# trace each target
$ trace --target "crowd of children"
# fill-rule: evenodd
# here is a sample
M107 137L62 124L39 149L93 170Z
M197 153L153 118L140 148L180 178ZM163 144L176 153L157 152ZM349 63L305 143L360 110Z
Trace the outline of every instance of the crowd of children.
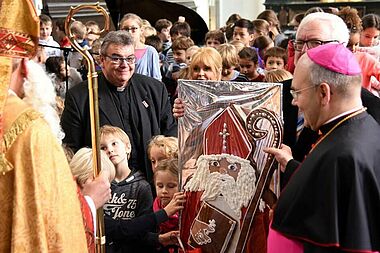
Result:
M243 82L267 82L276 83L291 79L294 68L294 43L281 32L278 19L273 10L265 10L253 22L234 14L224 28L207 32L203 45L195 45L191 37L191 28L186 21L180 20L173 23L166 19L159 19L153 26L147 21L132 13L128 13L121 19L119 28L128 32L132 35L136 59L135 72L161 80L165 84L172 102L177 97L178 79L203 79ZM118 127L105 125L101 129L101 154L103 174L111 181L111 198L104 206L105 221L107 237L107 252L177 252L179 230L178 211L183 208L184 196L180 191L178 165L178 138L159 135L152 138L146 151L151 162L155 182L148 182L143 174L144 168L132 168L127 164L132 150L128 135ZM70 49L70 43L64 31L62 19L56 22L56 34L58 43L52 38L53 22L49 16L42 14L40 18L40 49L38 60L45 68L54 82L57 95L64 101L66 91L86 79L86 67L80 53ZM355 52L358 45L368 47L375 46L380 30L379 16L375 15L364 16L362 23L350 23L354 14L346 9L339 14L345 18L350 29L352 38L348 46ZM82 47L90 50L96 60L100 53L101 38L99 25L94 21L83 22L75 21L70 28L76 40ZM91 149L83 148L76 153L69 164L80 189L93 179ZM357 52L357 57L361 59L363 65L371 63L371 69L377 68L377 73L367 72L365 87L372 91L380 91L380 64ZM198 69L189 70L194 54L207 58L198 62L212 61L215 53L222 59L221 64L215 67L221 70L221 78L207 78L216 72L205 64L198 64ZM305 15L298 15L300 19ZM204 76L200 78L200 71Z

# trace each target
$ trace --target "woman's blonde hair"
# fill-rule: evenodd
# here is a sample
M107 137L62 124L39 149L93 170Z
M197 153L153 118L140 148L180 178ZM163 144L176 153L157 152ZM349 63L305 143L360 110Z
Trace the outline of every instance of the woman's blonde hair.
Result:
M83 186L86 181L93 176L93 164L92 149L88 148L81 148L72 158L70 164L70 168L74 177L79 185ZM115 175L115 168L113 164L103 150L101 153L101 170L107 173L108 178L110 182L114 179Z
M210 67L214 73L219 79L221 78L222 64L222 58L217 50L211 47L203 47L198 50L192 57L192 58L190 66L190 76L193 71L195 66L199 65L201 63L205 65Z
M272 83L276 83L291 79L293 78L292 74L288 71L283 69L274 69L266 72L265 77L266 82Z
M178 172L178 159L176 158L168 158L170 159L166 159L159 161L156 169L154 173L154 178L155 180L158 171L167 171L177 178L177 182L179 177Z
M153 146L156 146L163 150L164 154L166 158L178 158L178 138L174 137L168 137L161 135L155 135L150 141L147 147L147 153L150 160L150 153Z

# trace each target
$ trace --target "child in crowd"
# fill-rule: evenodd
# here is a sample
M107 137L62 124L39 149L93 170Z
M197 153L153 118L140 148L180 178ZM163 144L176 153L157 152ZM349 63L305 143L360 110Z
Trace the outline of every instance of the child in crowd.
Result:
M234 46L235 46L236 49L238 53L246 46L243 45L245 44L238 40L233 40L229 43Z
M189 67L191 63L192 56L201 48L195 45L190 47L186 50L186 67L180 69L180 70L178 73L178 79L189 79ZM178 93L176 90L176 94Z
M70 28L75 40L76 40L81 47L85 49L90 49L89 42L85 39L87 35L87 29L85 25L81 22L79 21L75 21L71 24ZM76 69L80 69L82 65L83 55L79 52L76 51L69 54L69 59L68 61L70 66Z
M264 67L265 69L264 57L266 50L274 46L274 44L272 40L271 40L269 36L264 35L262 36L258 36L254 41L253 46L255 49L258 55L259 59L259 73L263 73Z
M45 64L46 70L53 82L57 95L63 99L65 99L66 91L72 87L82 82L82 78L78 71L74 68L68 66L68 72L65 65L64 59L65 58L61 57L54 56L47 59ZM67 77L67 83L65 82Z
M179 191L178 168L178 159L166 159L160 161L157 166L154 175L155 186L157 194L155 201L154 199L153 209L155 212L161 209L166 207L173 198L174 194ZM176 252L177 246L169 245L173 243L170 239L176 238L179 234L179 224L178 213L173 214L175 215L170 216L168 221L164 222L159 225L159 241L162 246L158 252L163 253L172 252Z
M85 185L94 180L93 161L92 153L92 149L88 148L82 148L77 151L71 159L70 164L70 168L73 176L80 188L83 188ZM107 156L104 151L100 151L101 167L101 175L108 179L111 183L115 177L115 168L114 166Z
M223 63L222 74L222 80L229 81L234 81L241 82L248 81L248 78L240 73L240 72L235 69L239 67L239 60L238 53L234 45L228 44L222 44L218 49L218 51L222 58Z
M162 52L163 48L163 43L159 37L158 35L152 35L145 38L145 44L154 47L159 54L163 53ZM161 54L160 56L160 64L162 59L161 58Z
M260 36L267 35L269 34L269 30L270 26L268 22L266 20L262 19L256 19L252 21L254 28L254 33L253 35L254 39L255 39Z
M165 84L168 91L170 97L173 98L176 96L177 82L179 75L179 70L186 67L186 50L190 47L194 45L194 43L192 39L188 37L183 36L179 36L173 41L172 45L173 57L175 62L170 64L165 62L162 67L163 78L162 80Z
M288 71L284 69L274 69L267 71L265 77L265 81L269 83L279 83L293 78L292 74Z
M99 34L100 30L99 24L95 21L90 20L85 23L86 29L86 41L87 41L90 48L92 48L94 42L98 40L99 40L100 36Z
M134 45L135 51L136 60L135 67L135 73L145 75L156 79L161 81L162 77L161 76L159 60L159 56L156 50L152 47L143 43L145 39L143 35L143 21L138 15L131 13L126 13L120 22L120 30L124 30L130 33L132 37Z
M362 47L366 47L379 46L380 25L380 17L379 15L370 13L371 14L367 14L362 17L362 28L360 38L360 46Z
M170 30L170 35L172 42L178 37L180 36L184 36L190 38L191 34L191 30L190 26L187 22L183 21L183 22L178 21L174 23ZM171 47L166 50L162 51L165 56L165 62L167 62L169 64L176 62L174 60L173 51Z
M71 47L71 45L70 41L65 32L65 26L64 28L65 19L61 18L63 19L59 19L55 22L56 28L55 33L56 31L56 38L59 43L61 47Z
M280 27L280 23L277 17L277 15L273 10L269 9L267 10L265 10L258 15L257 18L266 20L269 24L270 25L269 30L269 34L270 38L274 41L274 46L277 46L281 44L282 40L286 39L286 37L281 31Z
M96 213L96 204L89 196L85 196L86 188L94 179L92 149L88 148L82 148L71 158L70 163L70 168L79 188L82 194L78 192L78 198L80 199L81 207L86 234L87 243L89 248L89 252L95 252L95 240L94 233L95 235ZM100 176L105 178L111 182L115 176L115 168L104 152L100 152L101 167L101 171ZM65 150L66 157L70 156L70 149L66 147ZM86 201L88 204L84 204Z
M176 65L178 65L180 68L182 64L184 67L186 64L186 50L192 46L194 46L194 43L192 39L188 37L180 36L174 41L172 45L173 55Z
M265 70L282 69L286 68L287 60L288 59L286 50L280 47L275 46L266 50L264 57L265 66Z
M248 47L244 47L239 53L239 59L240 71L252 82L261 82L263 81L265 76L257 71L258 67L258 54L257 54L255 49Z
M144 40L146 43L145 39L150 36L154 35L158 34L157 33L154 27L150 26L146 26L145 28L144 26L144 33L143 31Z
M165 56L162 54L163 48L163 43L158 35L152 35L145 38L145 44L151 46L156 49L156 50L159 55L159 60L160 70L162 66L164 61Z
M39 44L44 45L45 51L47 58L53 56L60 56L61 54L60 49L60 45L55 41L51 35L53 27L52 21L50 17L44 14L39 15L40 21L40 33Z
M244 46L247 47L251 46L251 43L252 45L254 39L253 35L254 31L254 27L251 21L246 19L240 19L236 21L234 25L233 40L238 40L244 43Z
M259 51L257 51L259 56L263 59L266 51L267 50L272 47L274 47L274 44L270 37L268 36L263 35L256 38L253 44L253 46Z
M172 158L178 158L178 139L175 137L168 137L161 135L157 135L152 138L149 143L147 149L148 156L151 161L152 167L153 172L155 172L158 162L165 159Z
M152 213L153 198L150 185L145 179L141 171L134 168L129 168L128 161L131 151L131 144L128 136L121 128L106 125L100 128L101 139L100 144L101 150L105 151L109 158L116 168L116 173L115 178L111 184L111 199L104 206L105 219L106 228L109 221L112 225L112 219L119 222L131 220L142 215ZM144 242L144 235L138 238L123 238L123 240L119 240L115 237L109 237L107 243L106 247L108 253L117 252L122 248L128 248L130 252L149 252L149 247Z
M171 41L170 30L172 26L172 22L166 19L158 19L155 24L155 28L157 32L157 36L159 37L163 44L163 48L162 51L164 51L170 48L171 46Z
M195 45L194 45L190 47L186 50L186 65L188 66L190 65L193 54L194 54L201 48Z
M205 46L212 47L216 49L222 44L226 43L226 39L224 34L222 31L218 30L214 30L206 33L205 38Z

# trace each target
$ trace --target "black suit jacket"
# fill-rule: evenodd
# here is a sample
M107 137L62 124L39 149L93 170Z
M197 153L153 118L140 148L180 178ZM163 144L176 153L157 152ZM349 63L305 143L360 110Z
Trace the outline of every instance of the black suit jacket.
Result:
M133 136L128 136L134 139L137 144L136 151L130 160L132 165L137 166L146 176L149 181L152 179L152 172L150 163L148 160L146 150L149 140L154 136L160 134L171 136L177 136L177 124L172 115L170 103L168 99L168 94L164 85L160 82L152 78L134 73L128 84L131 88L131 108L130 119ZM61 124L65 134L64 142L75 151L83 147L91 147L91 136L88 86L87 88L87 81L74 87L68 91L61 120ZM98 92L99 102L99 120L100 126L107 125L116 126L124 130L122 120L117 111L117 108L104 75L100 75Z

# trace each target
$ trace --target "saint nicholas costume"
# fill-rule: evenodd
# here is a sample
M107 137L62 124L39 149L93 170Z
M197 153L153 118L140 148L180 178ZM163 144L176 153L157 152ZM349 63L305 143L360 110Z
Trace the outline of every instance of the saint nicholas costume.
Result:
M41 114L25 103L12 91L8 89L11 81L12 65L12 58L30 58L35 54L38 43L39 21L32 2L28 0L2 0L1 4L0 21L0 111L1 115L0 162L0 252L87 252L86 240L81 211L74 181L65 156L61 147L48 124L43 118Z

